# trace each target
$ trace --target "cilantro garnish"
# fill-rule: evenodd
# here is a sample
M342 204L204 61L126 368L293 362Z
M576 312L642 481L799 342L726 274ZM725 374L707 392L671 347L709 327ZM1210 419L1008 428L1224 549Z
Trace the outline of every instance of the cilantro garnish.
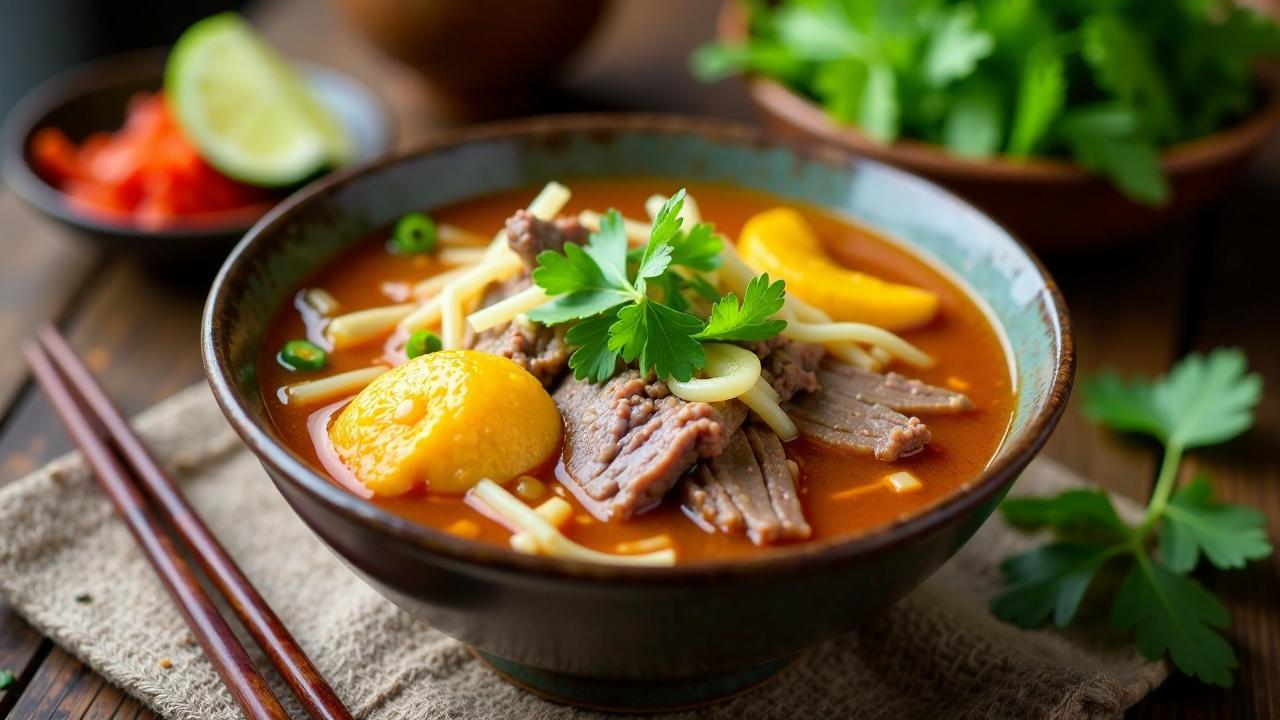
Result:
M767 76L814 100L835 120L853 125L883 143L903 137L934 143L958 155L977 156L1037 154L1069 158L1105 177L1131 198L1150 204L1166 203L1170 192L1159 163L1160 149L1203 137L1238 122L1261 105L1262 97L1250 63L1280 55L1280 29L1271 18L1241 2L1175 1L1159 2L980 0L941 3L934 0L781 0L744 3L750 27L746 42L714 43L700 48L691 59L692 72L706 81L742 71ZM1122 128L1093 116L1094 105L1125 118Z
M569 362L576 378L602 382L617 372L619 360L637 365L641 373L654 372L658 377L687 380L706 363L702 342L769 339L785 329L786 321L770 319L783 307L786 292L783 280L770 283L767 274L751 279L740 302L733 293L722 296L696 272L715 269L721 262L722 242L710 224L699 224L684 232L680 215L686 193L683 188L666 201L654 219L645 246L628 252L626 232L620 212L608 210L584 247L566 245L563 253L544 251L538 255L532 281L552 296L552 300L528 314L531 320L551 325L577 321L566 333L566 342L576 348ZM686 291L712 304L708 321L690 313L692 305Z
M0 670L0 691L3 691L10 687L17 680L13 672L9 670Z
M1001 504L1002 515L1016 527L1052 529L1058 540L1007 559L1001 567L1006 589L993 601L993 611L1003 619L1031 629L1051 619L1059 627L1072 622L1084 596L1106 564L1128 565L1111 603L1111 623L1118 629L1133 629L1139 650L1150 660L1168 654L1181 671L1214 685L1231 686L1236 654L1219 631L1230 623L1226 609L1210 591L1189 575L1203 558L1219 569L1235 569L1272 553L1261 512L1216 501L1209 478L1200 475L1177 489L1178 471L1186 449L1226 442L1247 430L1253 423L1252 410L1261 397L1261 377L1247 372L1245 356L1237 349L1217 349L1207 356L1191 355L1175 365L1169 374L1154 380L1136 379L1128 382L1105 372L1084 385L1086 415L1114 430L1148 435L1164 444L1164 455L1153 493L1143 517L1136 525L1122 521L1104 490L1072 490L1050 498L1012 498Z

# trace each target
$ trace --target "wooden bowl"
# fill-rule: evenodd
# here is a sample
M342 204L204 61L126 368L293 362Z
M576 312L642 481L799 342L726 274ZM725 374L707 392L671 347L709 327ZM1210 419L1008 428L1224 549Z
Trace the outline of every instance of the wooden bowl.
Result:
M1280 92L1267 92L1263 107L1244 121L1215 134L1170 148L1161 155L1161 165L1173 190L1169 203L1157 208L1130 200L1105 181L1071 161L1049 158L1011 158L971 159L953 155L938 145L901 139L885 145L850 126L837 123L816 103L773 80L759 75L746 78L748 92L764 123L779 134L829 143L929 178L973 202L1038 250L1053 252L1094 247L1115 239L1147 233L1195 213L1220 194L1237 178L1256 151L1280 126ZM721 12L718 32L721 41L734 42L746 39L745 15L736 0L726 0Z
M927 181L836 149L793 146L746 127L718 120L639 115L541 117L441 134L412 154L324 178L284 201L249 232L222 268L206 305L201 342L207 376L221 408L298 515L364 579L420 619L469 645L516 683L573 703L631 710L687 705L737 691L772 674L798 652L845 632L910 591L952 555L984 521L1054 428L1067 399L1074 371L1074 350L1066 312L1056 287L1030 252L980 211ZM306 279L372 231L412 209L439 206L494 192L540 185L551 179L616 177L624 175L734 184L790 201L809 203L877 226L946 268L981 297L1010 342L1019 401L998 455L953 494L883 526L852 536L781 547L739 560L656 568L604 565L526 555L465 539L399 517L341 489L285 443L268 415L256 371L268 321Z
M436 95L461 105L479 105L487 107L515 107L531 97L547 79L588 36L605 8L605 0L541 0L537 2L513 2L498 0L336 0L346 17L382 52L416 70Z

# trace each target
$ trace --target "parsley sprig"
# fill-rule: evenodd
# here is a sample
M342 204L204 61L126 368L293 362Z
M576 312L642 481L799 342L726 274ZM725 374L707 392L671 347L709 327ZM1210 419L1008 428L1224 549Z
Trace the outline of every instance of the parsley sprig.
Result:
M576 322L566 333L566 342L576 348L568 363L578 379L602 382L617 372L618 360L636 364L642 373L654 372L658 377L687 380L707 363L702 342L769 339L785 329L786 321L771 319L784 304L785 286L782 280L770 283L767 275L756 276L749 283L740 302L733 292L722 296L696 273L719 267L724 243L710 224L699 224L683 233L680 214L686 193L683 188L665 202L651 224L649 241L641 248L628 252L625 226L620 212L610 209L584 246L566 245L563 252L545 251L538 255L532 281L554 298L528 315L532 320L550 325ZM708 321L692 314L688 291L712 303Z
M1175 365L1169 374L1151 381L1139 378L1128 382L1106 372L1084 385L1086 415L1114 430L1151 436L1164 445L1164 455L1151 498L1141 521L1131 525L1122 520L1103 490L1072 490L1050 498L1013 498L1001 504L1002 515L1016 527L1052 529L1057 540L1008 559L1001 566L1006 588L992 603L995 614L1026 628L1037 627L1050 618L1059 627L1072 623L1085 595L1105 565L1124 563L1124 577L1112 599L1111 622L1118 629L1133 629L1139 650L1150 660L1168 654L1181 671L1212 684L1230 687L1236 662L1235 652L1219 632L1230 624L1226 607L1190 574L1203 558L1219 569L1235 569L1271 554L1263 515L1254 509L1216 501L1210 479L1200 474L1178 488L1179 469L1185 450L1229 441L1253 425L1253 409L1261 395L1261 377L1247 372L1245 355L1238 349L1217 349L1207 356L1191 355Z
M835 120L859 127L866 134L885 143L903 137L934 143L957 155L974 157L1046 155L1068 157L1107 179L1133 199L1156 206L1168 201L1171 189L1158 161L1161 149L1217 132L1255 111L1264 101L1251 66L1254 61L1280 56L1280 29L1272 19L1236 0L1144 2L1129 0L1080 0L1052 2L1029 0L884 0L861 2L842 0L781 0L743 3L749 13L749 37L743 42L708 44L693 55L692 68L698 76L709 81L737 71L769 76L819 103Z

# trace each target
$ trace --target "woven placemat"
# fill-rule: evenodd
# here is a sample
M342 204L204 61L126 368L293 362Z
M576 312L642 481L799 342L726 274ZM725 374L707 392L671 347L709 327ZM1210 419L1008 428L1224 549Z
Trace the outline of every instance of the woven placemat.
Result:
M775 681L724 703L677 716L719 718L1103 718L1116 716L1159 684L1168 673L1164 664L1147 662L1123 639L1103 633L1023 632L994 618L987 608L998 586L998 560L1034 542L993 517L959 554L912 594L856 632L808 651ZM508 685L470 655L464 646L415 621L348 571L294 515L222 417L206 387L198 385L143 413L136 425L181 484L193 504L359 718L589 718L597 714L549 703ZM240 717L238 711L131 538L74 453L0 490L0 594L31 624L164 717L203 720ZM1062 467L1042 458L1031 464L1014 493L1045 494L1085 483ZM271 680L295 717L304 717L278 677Z

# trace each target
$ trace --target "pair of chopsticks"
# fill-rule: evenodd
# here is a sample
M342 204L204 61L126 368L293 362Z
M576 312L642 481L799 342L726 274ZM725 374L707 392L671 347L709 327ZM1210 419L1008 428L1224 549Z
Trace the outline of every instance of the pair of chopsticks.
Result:
M175 603L244 714L253 720L289 718L281 704L200 583L193 569L182 557L161 523L165 519L313 718L329 720L351 719L348 711L268 605L206 527L64 339L53 327L46 325L22 348L33 374L103 488L169 592Z

